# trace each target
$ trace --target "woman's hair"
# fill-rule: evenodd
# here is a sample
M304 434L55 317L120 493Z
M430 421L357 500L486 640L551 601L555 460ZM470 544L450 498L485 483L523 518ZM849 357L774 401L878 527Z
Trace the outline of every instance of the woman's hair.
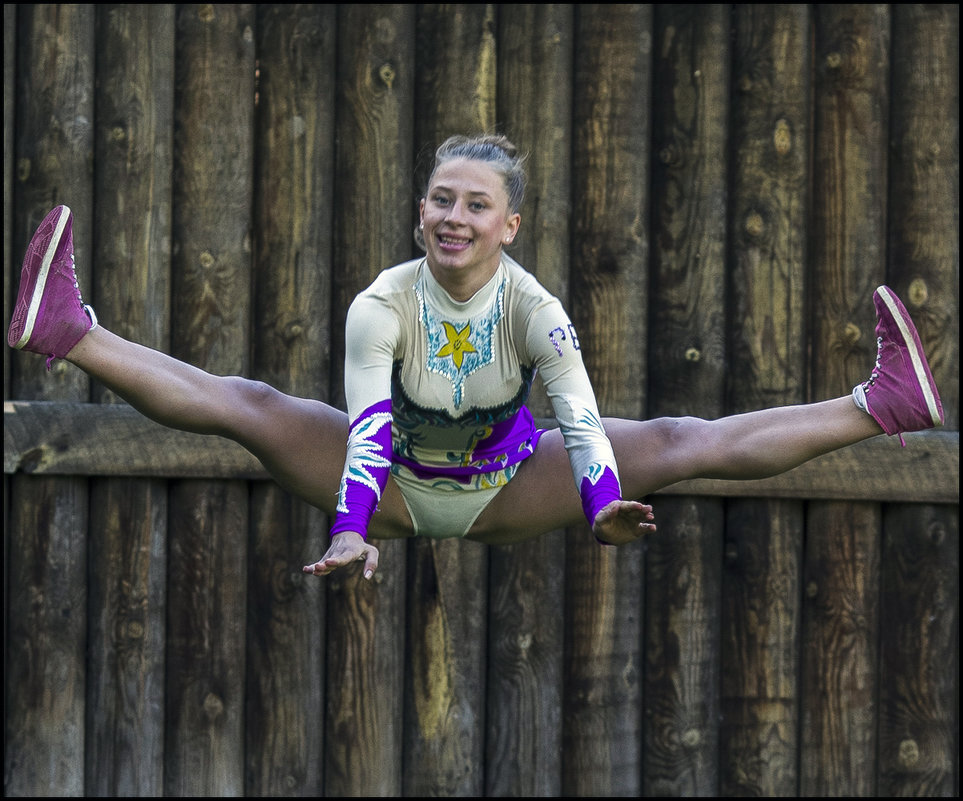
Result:
M514 213L519 211L523 201L527 179L523 166L524 157L520 156L515 145L505 136L484 134L473 136L454 135L450 137L437 148L435 155L434 165L429 180L441 165L451 160L461 158L481 161L488 164L503 176L509 200L509 212Z
M455 135L448 138L437 148L432 168L428 178L428 185L440 166L454 159L466 159L484 162L501 174L509 200L509 213L515 213L519 211L523 201L527 182L527 177L523 167L524 157L520 155L515 145L506 136L491 134L480 134L472 136ZM416 227L415 240L419 247L424 250L425 246L421 231Z

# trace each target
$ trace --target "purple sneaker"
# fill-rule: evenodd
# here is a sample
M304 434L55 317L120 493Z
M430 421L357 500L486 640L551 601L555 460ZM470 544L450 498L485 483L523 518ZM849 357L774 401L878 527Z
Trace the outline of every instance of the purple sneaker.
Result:
M856 402L874 418L886 434L891 436L930 428L942 424L944 417L940 398L915 326L901 301L889 287L881 286L873 293L878 319L876 328L878 349L876 364L869 380L853 389Z
M49 371L53 358L63 358L97 322L92 308L83 304L75 271L72 236L72 214L67 206L61 205L49 212L37 229L29 243L22 267L19 291L8 332L8 343L11 347L49 356L46 364Z

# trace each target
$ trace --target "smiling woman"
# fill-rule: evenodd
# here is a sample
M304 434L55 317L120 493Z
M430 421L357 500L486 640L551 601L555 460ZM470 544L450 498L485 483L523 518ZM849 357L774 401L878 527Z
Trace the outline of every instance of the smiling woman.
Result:
M463 537L494 545L515 542L587 520L600 544L624 545L656 531L651 506L636 500L676 482L696 478L755 479L776 475L820 455L883 433L891 435L933 427L943 422L942 406L915 328L900 300L886 286L876 290L878 355L871 377L849 395L812 404L772 408L710 421L687 417L647 420L601 419L574 327L561 303L503 249L518 232L526 177L516 148L504 136L453 137L441 145L420 208L418 234L426 256L385 269L351 304L346 318L345 389L348 415L321 402L286 395L261 382L235 376L217 376L112 334L81 299L74 268L71 211L60 205L44 218L28 248L7 340L12 347L70 361L114 391L149 418L181 430L225 436L247 447L281 485L334 517L327 553L303 571L319 576L360 560L369 579L377 568L379 552L367 537ZM539 430L525 404L536 375L543 379L559 428Z

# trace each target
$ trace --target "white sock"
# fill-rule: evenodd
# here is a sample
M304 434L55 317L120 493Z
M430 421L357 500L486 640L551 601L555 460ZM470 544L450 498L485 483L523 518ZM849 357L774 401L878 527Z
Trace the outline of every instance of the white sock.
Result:
M857 384L854 388L852 395L854 403L859 409L867 413L868 413L864 386L861 384Z

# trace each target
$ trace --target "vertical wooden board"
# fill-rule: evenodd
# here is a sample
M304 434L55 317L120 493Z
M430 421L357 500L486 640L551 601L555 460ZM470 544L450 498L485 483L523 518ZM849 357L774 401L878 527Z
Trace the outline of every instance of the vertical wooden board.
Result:
M729 9L723 5L657 5L655 19L653 106L652 268L649 299L652 316L649 326L649 417L689 414L711 418L723 413L725 381L725 333L727 158L728 67Z
M740 5L735 8L731 120L732 160L730 234L732 305L729 321L731 365L728 374L728 412L738 413L771 406L799 403L805 399L805 319L804 286L806 267L810 129L809 52L810 11L808 5ZM733 500L727 509L721 648L720 792L724 795L793 796L796 790L799 704L798 672L801 595L803 505L797 502Z
M880 512L873 504L812 503L807 521L809 532L828 532L814 544L812 533L808 534L804 558L804 597L801 670L802 697L799 795L806 797L846 794L855 797L875 796L877 789L875 780L876 724L878 711L877 680L879 605Z
M247 611L246 696L244 708L245 766L246 796L296 797L318 797L323 790L325 656L324 652L324 583L302 573L300 566L317 559L321 551L317 543L326 533L327 518L318 511L269 482L256 482L251 486L252 530L250 545Z
M486 690L485 795L489 797L549 797L561 795L564 615L558 612L564 609L564 531L555 531L518 545L495 547L490 549L490 572L488 610L488 662Z
M639 795L641 732L641 683L642 657L638 646L642 622L642 590L637 559L628 558L626 550L599 546L582 548L586 532L571 530L567 533L565 583L566 601L562 760L562 791L565 796L588 797Z
M947 429L959 429L959 93L959 4L893 4L892 92L890 126L888 257L887 282L901 298L915 321L941 396Z
M333 299L330 403L344 409L344 320L350 301L384 269L409 257L412 249L411 183L414 76L414 5L339 5L337 15L337 46L336 125ZM327 700L325 764L325 794L330 795L380 796L401 794L403 757L403 702L406 558L406 541L377 541L381 561L373 583L361 581L359 571L340 571L327 578Z
M415 80L415 5L352 4L338 6L338 62L336 94L337 150L335 156L335 190L338 201L334 222L336 270L333 275L331 404L344 409L344 326L347 309L357 293L368 286L381 271L412 256L415 203L412 175Z
M87 480L17 477L9 483L9 557L6 591L9 625L5 645L5 794L10 795L83 795L84 789L87 557ZM88 167L93 145L94 6L21 5L16 14L16 126L13 142L17 166L11 240L18 267L35 228L53 206L65 202L75 208L89 208L93 190ZM86 401L89 385L86 375L59 359L48 373L43 356L7 351L11 393L19 398ZM74 244L83 285L89 287L90 220L74 225ZM10 286L19 284L19 268Z
M410 544L408 598L409 642L405 690L405 758L403 792L405 796L481 797L483 791L485 652L487 628L485 583L487 547L467 540L432 540L422 536Z
M411 795L481 795L484 791L485 702L487 627L488 549L461 540L424 540L411 543L408 592L410 674L406 677L404 794ZM494 7L486 4L419 5L417 21L415 145L431 152L450 134L470 134L492 130L494 125L496 52Z
M660 526L660 538L654 538L647 552L645 585L644 722L643 795L650 797L718 795L719 705L721 568L725 517L722 500L681 497L660 499L661 518L672 523Z
M497 57L495 4L422 4L418 6L417 27L417 68L415 132L417 146L430 149L430 153L448 137L454 134L470 135L482 132L494 132L496 107L495 98Z
M99 320L113 332L150 347L167 349L170 335L170 247L173 114L174 10L172 4L99 7L97 15L97 84L94 165L96 208L83 211L93 219L97 257L93 286ZM90 574L90 684L86 758L87 795L158 795L163 793L167 495L164 481L106 478L92 483L91 560L99 568ZM118 396L94 382L94 400L114 403Z
M811 16L810 6L798 4L738 5L734 17L733 90L731 110L732 143L730 252L731 256L730 366L727 391L729 412L738 413L806 400L806 328L805 285L809 246L807 226L810 200L811 90L809 43Z
M18 74L16 68L17 53L16 42L17 4L4 4L3 9L3 175L3 301L3 331L8 331L15 296L13 295L19 275L21 253L14 254L12 244L14 226L13 221L15 126L15 99ZM4 399L11 397L11 379L10 360L6 355L3 361L3 377Z
M326 578L328 586L326 656L327 695L326 700L324 769L326 796L381 797L401 795L403 755L402 736L403 681L407 665L405 657L405 541L378 541L380 556L379 568L371 582L362 579L360 567L340 569Z
M577 14L572 163L572 247L570 313L578 331L581 349L603 416L641 417L645 410L645 397L647 317L649 238L649 168L652 62L652 14L649 8L636 5L582 5Z
M724 413L725 377L726 232L728 192L728 132L730 7L714 5L659 5L655 13L653 123L652 272L650 282L649 415L717 417ZM710 499L660 499L655 509L659 533L650 540L646 577L645 701L643 789L649 795L718 794L719 709L721 552L724 530L722 501Z
M62 478L35 479L16 475L11 483L9 588L7 594L9 625L4 670L5 691L4 780L5 796L84 796L86 596L87 558L85 536L88 511L86 481Z
M175 156L172 233L174 274L172 306L178 310L172 335L173 355L216 374L247 374L249 365L252 175L255 53L254 40L254 6L247 5L178 6L176 23ZM165 792L178 795L239 795L244 793L244 633L247 575L248 490L243 481L173 483L170 496L172 529L169 544L169 596Z
M91 492L92 535L90 544L91 584L88 600L89 620L86 763L86 795L98 797L163 796L166 580L167 485L163 480L113 479L94 482Z
M875 356L875 320L871 294L884 277L885 259L888 98L886 89L889 72L889 21L887 7L869 4L819 5L815 14L814 89L813 223L810 239L813 270L810 283L814 332L812 347L812 400L848 393L857 381L866 380Z
M254 207L253 377L290 394L324 400L329 396L334 123L335 6L309 4L258 5L257 30L258 77ZM328 520L322 513L269 482L251 486L252 528L248 611L246 728L246 794L261 796L317 796L324 793L324 582L301 573L300 565L315 561L326 549Z
M804 523L802 503L791 501L736 500L728 504L722 585L720 776L720 795L731 797L794 797L798 781L799 705L798 671L800 654L802 544Z
M3 202L3 330L7 332L15 298L12 294L19 278L20 264L20 254L14 260L12 243L13 235L13 200L14 186L13 175L14 153L14 101L17 78L16 63L16 38L17 4L3 4L3 141L4 145ZM3 582L4 596L3 650L6 676L6 656L8 652L10 623L8 598L11 519L11 479L5 475L3 479L2 499L3 507ZM5 350L3 361L3 383L5 400L12 397L11 376L11 359Z
M165 794L175 796L239 796L244 794L244 733L245 635L247 552L243 535L248 526L247 495L241 482L172 481L169 518L171 530L168 548L169 579L168 584L166 689Z
M14 114L14 101L17 76L16 65L16 30L17 8L16 4L3 4L3 140L4 148L3 163L4 167L3 178L3 330L8 331L14 297L12 296L19 274L19 261L14 262L12 245L13 231L13 214ZM4 675L6 676L6 660L10 644L9 635L10 627L8 598L11 519L11 480L5 475L3 481L2 499L3 507L3 566L4 612L3 635ZM3 362L3 383L5 400L11 397L11 360L5 351ZM6 770L8 763L5 756L5 778L10 775ZM5 743L8 742L5 726Z
M814 136L811 260L812 329L811 398L818 399L848 394L856 382L866 379L875 359L875 320L871 295L882 279L884 267L890 19L887 5L817 5L814 14ZM809 506L806 543L803 648L801 687L803 728L800 744L800 792L807 795L837 794L866 795L875 793L878 629L879 512L858 504L815 502Z
M572 190L572 250L568 309L578 332L583 357L603 415L641 419L645 412L644 391L648 263L648 168L652 9L641 5L580 5L576 11L573 99ZM643 589L643 547L601 548L586 524L568 532L566 555L566 639L563 750L563 793L578 795L638 795L640 788L641 728L641 625Z
M75 212L72 229L77 274L88 303L97 300L91 297L91 215L93 189L88 164L93 151L94 9L92 5L20 4L17 19L17 124L15 133L16 171L13 244L15 261L20 265L30 239L43 217L56 205L65 204ZM30 353L16 352L7 348L13 391L17 398L86 399L90 384L85 374L59 359L47 371L44 359ZM19 269L13 285L19 285Z
M956 509L923 505L897 505L884 507L881 618L885 622L880 652L880 756L878 790L880 797L953 797L956 793L956 760L958 756L959 698L959 515Z
M509 8L501 7L498 16L496 127L515 143L526 156L524 164L528 181L520 231L507 252L537 277L540 283L567 304L569 288L572 135L574 16L573 6L565 4L518 4ZM533 414L550 413L544 399L541 406L533 406Z
M555 531L526 542L490 549L489 656L486 708L485 794L489 796L559 796L561 787L564 616L553 612L564 608L564 531ZM568 287L573 11L570 5L522 4L498 13L497 125L527 156L525 163L528 185L522 211L522 226L509 253L566 304ZM542 388L535 389L527 404L537 417L553 413Z
M893 65L890 152L889 262L886 280L904 300L917 325L940 391L947 428L959 428L959 5L893 5ZM950 796L958 794L959 657L959 509L912 505L884 507L881 620L893 622L881 629L878 793L887 796Z

